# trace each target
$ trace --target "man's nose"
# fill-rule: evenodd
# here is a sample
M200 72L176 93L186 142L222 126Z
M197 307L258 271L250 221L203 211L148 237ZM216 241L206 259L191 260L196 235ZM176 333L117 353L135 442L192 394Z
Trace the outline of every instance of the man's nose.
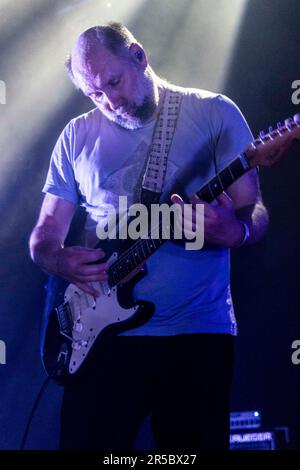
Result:
M115 113L120 107L120 104L119 106L118 102L110 100L109 99L109 103L111 108Z
M112 108L113 111L117 111L120 108L125 105L125 101L120 95L111 92L106 94L108 100L111 108Z

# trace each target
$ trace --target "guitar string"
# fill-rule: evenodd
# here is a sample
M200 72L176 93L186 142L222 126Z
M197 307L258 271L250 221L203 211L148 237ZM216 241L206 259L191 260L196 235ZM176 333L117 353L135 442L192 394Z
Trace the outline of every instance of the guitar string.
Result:
M110 269L114 266L117 266L118 264L122 264L123 261L134 253L134 251L138 250L143 247L147 242L148 244L148 240L152 240L153 243L155 247L155 243L153 240L157 240L161 243L162 241L159 236L158 240L157 238L154 239L150 236L153 231L153 229L149 231L148 230L147 238L141 238L134 243L135 244L123 252L119 258L111 265L109 269ZM213 195L213 192L211 188L212 182L216 177L220 178L220 174L219 174L215 177L209 182L202 187L198 192L199 193L203 191L208 186ZM157 228L161 229L162 228L161 223L157 226L156 226L154 230L157 230ZM146 259L153 253L149 253L145 258ZM231 164L227 167L229 168L232 164ZM166 238L162 240L166 240L169 238ZM237 180L236 179L235 177L233 181ZM127 275L130 274L129 272Z
M122 264L127 258L133 256L134 252L138 250L147 244L150 239L153 243L156 250L156 248L154 240L159 240L160 245L169 238L159 238L161 237L153 239L150 234L153 233L153 230L148 231L147 238L137 240L134 245L129 248L123 252L119 258L109 267L109 270L114 267L118 270L118 265L122 265ZM219 174L209 182L202 187L198 192L200 193L202 191L207 187L212 191L211 187L212 181L217 177L221 178ZM149 252L146 256L144 254L145 260L153 253ZM160 223L154 230L157 230L157 228L162 229L162 224ZM121 279L129 275L130 272L121 278ZM149 251L149 246L147 246L147 247ZM232 165L230 164L228 168ZM136 261L136 258L133 260ZM118 271L117 274L118 276Z
M152 230L151 230L147 233L148 238L141 238L134 243L135 244L123 252L119 258L109 267L109 272L113 267L117 268L117 266L122 264L125 260L125 259L134 255L134 252L137 251L144 246L151 240L156 250L159 246L155 246L155 241L153 240L158 240L160 246L163 242L163 240L167 242L167 238L164 239L158 238L153 239L151 236ZM147 259L152 253L148 253L145 257L144 250L142 250L143 256L146 258L143 260L141 260L141 263ZM162 228L160 223L159 226L156 226L155 229L160 228ZM124 277L129 276L130 272L123 276ZM148 246L148 251L150 247L151 246ZM136 262L136 258L132 258L135 260ZM134 269L139 265L137 263L137 265ZM112 275L114 276L113 272Z

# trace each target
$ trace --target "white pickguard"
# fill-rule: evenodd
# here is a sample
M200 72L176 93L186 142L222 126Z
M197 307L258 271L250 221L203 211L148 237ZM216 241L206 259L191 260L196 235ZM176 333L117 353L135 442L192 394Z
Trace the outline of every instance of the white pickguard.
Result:
M72 351L69 367L70 374L74 374L83 362L88 354L90 349L100 333L105 328L109 325L121 322L131 317L139 307L137 306L127 309L122 308L118 303L116 286L110 289L108 283L106 282L93 283L93 286L100 291L100 297L96 298L83 292L79 288L72 284L69 285L65 293L65 302L68 302L71 312L73 320L73 327L72 338L73 336ZM112 264L117 258L117 253L115 253L108 259L108 264Z

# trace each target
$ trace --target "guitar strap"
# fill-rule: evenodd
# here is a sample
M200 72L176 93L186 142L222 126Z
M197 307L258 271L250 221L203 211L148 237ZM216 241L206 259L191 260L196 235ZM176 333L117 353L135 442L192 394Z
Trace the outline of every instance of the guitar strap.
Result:
M163 186L166 174L168 157L172 142L176 126L182 100L182 95L178 92L167 89L164 94L162 106L156 122L150 147L147 159L146 168L142 181L141 196L141 202L149 209L152 203L159 203L160 198L163 190Z

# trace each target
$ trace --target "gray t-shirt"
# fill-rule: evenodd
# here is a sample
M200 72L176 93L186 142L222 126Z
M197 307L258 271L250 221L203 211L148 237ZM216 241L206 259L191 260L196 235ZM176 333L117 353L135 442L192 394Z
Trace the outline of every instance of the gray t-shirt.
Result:
M147 155L153 132L155 120L136 130L127 130L110 121L96 108L70 121L61 134L54 149L45 185L43 190L86 208L87 213L86 230L87 245L94 246L98 240L96 236L96 225L106 220L108 203L118 208L118 196L128 196L128 205L139 201L141 182ZM186 250L183 245L168 241L147 260L148 275L135 286L134 294L136 298L154 302L156 309L151 319L142 326L122 333L126 335L171 335L183 333L225 333L236 334L236 325L230 291L230 261L228 249L210 246L198 251ZM169 156L162 200L174 192L188 198L198 190L218 172L234 160L237 155L247 147L252 138L248 125L237 106L227 97L198 89L177 88L184 96Z

